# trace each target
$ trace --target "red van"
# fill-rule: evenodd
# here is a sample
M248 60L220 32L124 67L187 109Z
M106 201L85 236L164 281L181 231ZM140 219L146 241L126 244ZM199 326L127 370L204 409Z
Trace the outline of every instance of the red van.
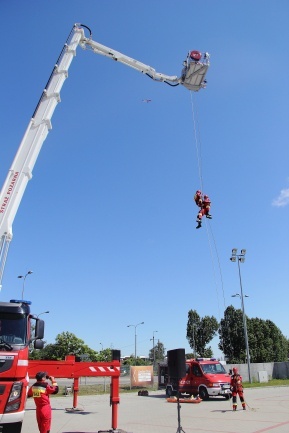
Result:
M207 400L211 397L222 396L227 400L231 398L231 393L230 384L231 378L221 363L214 358L197 358L186 360L186 375L177 383L172 379L169 378L167 364L159 364L159 389L165 387L166 391L166 396L170 397L177 394L177 389L179 388L179 394L199 395L203 400Z

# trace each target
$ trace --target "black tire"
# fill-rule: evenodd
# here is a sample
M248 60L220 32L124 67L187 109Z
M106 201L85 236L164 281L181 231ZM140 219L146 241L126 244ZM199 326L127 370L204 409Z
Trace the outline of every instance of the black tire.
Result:
M209 395L206 388L204 387L200 387L199 391L199 395L202 400L207 400L209 399Z
M225 397L226 400L230 400L232 398L232 394L228 393L230 394L226 394Z

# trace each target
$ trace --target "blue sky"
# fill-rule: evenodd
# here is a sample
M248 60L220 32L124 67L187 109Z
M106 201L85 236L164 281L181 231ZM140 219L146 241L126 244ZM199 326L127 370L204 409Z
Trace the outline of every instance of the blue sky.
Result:
M288 76L289 5L287 1L182 1L178 7L173 1L86 1L84 6L77 1L11 1L0 2L3 42L1 51L2 65L0 70L1 112L0 181L2 185L32 114L57 58L74 23L81 22L91 28L94 40L147 64L165 74L180 76L183 61L190 50L209 51L211 58L207 88L193 94L182 86L172 87L156 82L125 66L79 48L71 66L52 120L53 127L43 146L13 225L14 236L11 244L0 296L1 302L21 296L22 282L17 276L32 270L25 283L25 299L31 299L34 314L46 311L46 341L53 344L57 334L66 331L73 332L95 350L110 347L121 350L122 355L134 354L134 329L126 326L144 321L137 329L137 355L147 355L151 347L153 334L168 350L182 347L191 352L186 339L187 313L194 308L200 316L213 315L220 321L228 304L240 309L240 299L230 297L240 290L237 264L229 261L232 248L247 248L246 262L241 267L246 316L272 320L289 338L288 305L289 256L288 245L289 174L288 168L289 108ZM200 230L195 230L197 209L193 201L194 192L201 187L196 147L201 151L202 187L211 198L213 219ZM197 121L198 138L195 142L193 113ZM215 338L212 343L215 356L220 356Z

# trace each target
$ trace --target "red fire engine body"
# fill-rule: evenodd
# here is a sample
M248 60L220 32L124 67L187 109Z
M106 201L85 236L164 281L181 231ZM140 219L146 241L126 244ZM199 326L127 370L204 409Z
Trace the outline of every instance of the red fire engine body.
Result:
M159 364L159 371L158 376L159 384L159 388L165 388L167 398L177 394L177 390L181 394L187 394L196 396L199 395L202 400L207 400L211 397L218 396L223 396L227 399L231 398L230 382L231 378L221 363L214 358L198 358L186 360L186 375L177 382L173 379L170 379L168 372L168 365L164 363Z
M34 346L37 350L43 347L43 341L39 340L44 337L44 321L30 314L30 302L22 300L12 300L9 302L0 302L0 433L20 433L23 419L26 400L27 388L29 383L28 370L28 356L29 346L32 340L34 340ZM34 337L31 336L31 319L35 319L35 326Z

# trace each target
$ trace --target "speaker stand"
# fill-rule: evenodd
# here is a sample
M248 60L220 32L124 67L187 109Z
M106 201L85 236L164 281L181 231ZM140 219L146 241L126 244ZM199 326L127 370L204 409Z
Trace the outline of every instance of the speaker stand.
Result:
M181 425L181 420L180 411L181 407L179 399L180 395L179 390L179 388L177 388L177 407L178 421L178 425L177 432L175 433L185 433Z

